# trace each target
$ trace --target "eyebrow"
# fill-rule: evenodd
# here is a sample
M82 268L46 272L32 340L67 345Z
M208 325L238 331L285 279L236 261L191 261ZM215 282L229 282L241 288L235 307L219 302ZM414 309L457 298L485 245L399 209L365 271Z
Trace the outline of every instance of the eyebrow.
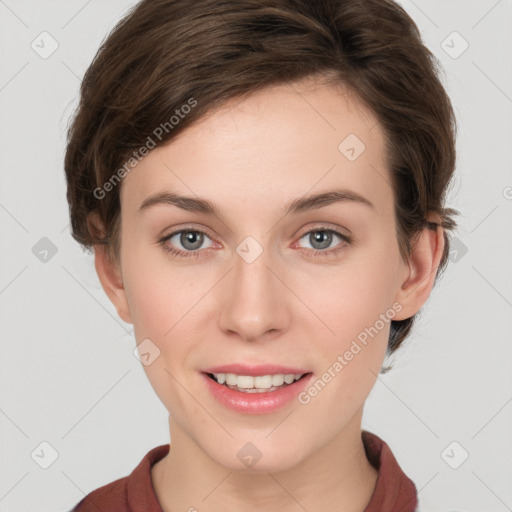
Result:
M296 198L286 205L283 210L283 215L296 214L319 209L338 202L351 202L364 205L375 210L375 206L368 199L353 191L346 189L337 189L308 196ZM139 208L139 212L150 208L157 205L172 205L187 211L219 216L219 212L215 205L206 199L182 196L169 191L165 191L151 195L144 200Z

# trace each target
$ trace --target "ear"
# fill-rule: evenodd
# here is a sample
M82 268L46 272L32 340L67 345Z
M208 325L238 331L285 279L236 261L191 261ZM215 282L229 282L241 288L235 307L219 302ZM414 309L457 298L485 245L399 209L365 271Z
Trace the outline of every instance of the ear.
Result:
M394 320L401 320L409 318L418 312L427 300L434 284L437 272L444 250L444 233L439 215L431 212L426 219L430 222L437 223L437 229L426 227L421 231L411 249L411 254L408 262L404 262L404 270L400 279L401 285L395 296L395 300L401 304L403 308L398 315L395 315Z
M114 305L120 318L127 323L132 323L129 307L120 269L120 265L116 262L111 261L105 246L101 245L94 246L95 258L95 268L104 291Z
M127 297L123 281L120 262L114 261L106 245L94 245L94 250L95 268L103 289L115 307L120 318L127 323L132 323ZM93 224L98 233L104 234L104 229L96 214L90 217L89 221Z

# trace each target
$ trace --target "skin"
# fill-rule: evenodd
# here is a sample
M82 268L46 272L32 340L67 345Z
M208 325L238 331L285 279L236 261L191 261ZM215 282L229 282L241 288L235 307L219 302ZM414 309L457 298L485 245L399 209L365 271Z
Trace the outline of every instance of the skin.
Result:
M211 512L250 511L363 511L372 496L378 474L366 458L360 434L363 407L383 363L389 332L389 322L307 406L295 401L275 413L259 415L242 414L228 410L207 393L199 371L209 366L235 362L278 363L309 369L318 378L343 354L361 331L370 326L396 302L403 308L393 319L405 319L418 312L430 294L443 250L442 228L422 231L408 261L401 260L396 237L392 190L384 156L384 134L376 118L355 97L342 89L308 79L259 91L242 101L231 101L180 134L167 145L155 148L124 178L121 191L121 249L119 262L110 262L102 246L95 247L95 265L102 285L123 320L133 324L137 343L148 338L160 349L160 356L144 369L158 396L169 412L170 453L152 468L152 481L163 511L207 510ZM373 203L374 209L355 202L338 202L315 211L283 216L282 207L295 198L341 187L355 191ZM164 190L207 199L219 208L219 217L184 210L172 205L158 205L139 213L138 208L146 197ZM206 232L198 258L173 258L157 241L164 236L189 227ZM350 132L363 141L367 149L354 161L349 161L337 148ZM264 252L250 265L236 253L237 246L249 235L257 240ZM246 468L237 457L237 451L251 441L263 455L253 468ZM351 245L336 236L322 246L309 232L322 230L323 225L354 237ZM192 244L182 245L179 234L166 244L189 254L194 251ZM325 255L327 250L342 247L337 254ZM429 220L440 222L435 214Z

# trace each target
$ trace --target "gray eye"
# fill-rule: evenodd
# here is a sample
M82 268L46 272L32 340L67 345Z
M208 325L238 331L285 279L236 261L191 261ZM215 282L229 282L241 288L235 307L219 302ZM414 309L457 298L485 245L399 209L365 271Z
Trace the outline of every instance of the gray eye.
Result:
M180 246L186 251L195 251L201 248L206 238L210 238L206 234L199 231L189 231L183 230L175 233L168 238L168 242L175 246L178 244L178 249L181 249ZM176 239L177 237L177 241L172 239Z
M334 240L334 236L341 239L339 235L338 235L333 231L325 229L317 229L309 232L304 235L301 239L305 239L311 244L311 248L317 250L321 250L326 249L330 247Z

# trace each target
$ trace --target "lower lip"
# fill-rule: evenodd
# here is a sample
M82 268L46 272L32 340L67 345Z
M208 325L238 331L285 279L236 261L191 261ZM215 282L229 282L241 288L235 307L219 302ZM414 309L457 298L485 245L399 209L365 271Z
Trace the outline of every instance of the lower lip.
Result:
M226 386L220 384L211 378L205 373L201 373L204 379L207 387L213 396L224 406L237 412L252 414L267 414L278 410L296 398L298 394L304 390L313 375L311 372L299 380L291 384L274 391L257 393L248 393L230 389Z

